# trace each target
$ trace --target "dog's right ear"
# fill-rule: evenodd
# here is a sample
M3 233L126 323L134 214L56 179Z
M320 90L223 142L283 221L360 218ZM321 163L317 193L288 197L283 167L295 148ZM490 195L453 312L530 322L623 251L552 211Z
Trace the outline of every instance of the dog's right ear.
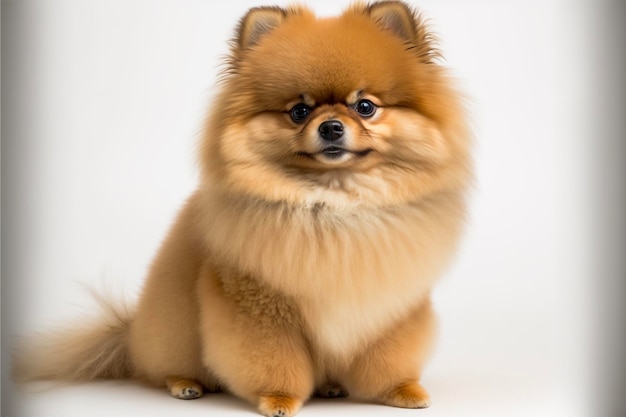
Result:
M406 43L413 51L422 62L431 64L441 57L441 56L436 46L437 42L435 35L431 33L428 27L423 21L422 17L407 4L402 1L394 0L383 0L369 4L364 11L384 29L390 32Z
M237 43L240 49L247 49L257 44L262 37L277 27L283 22L287 15L287 11L279 7L257 7L249 10L247 14L241 20L237 34Z

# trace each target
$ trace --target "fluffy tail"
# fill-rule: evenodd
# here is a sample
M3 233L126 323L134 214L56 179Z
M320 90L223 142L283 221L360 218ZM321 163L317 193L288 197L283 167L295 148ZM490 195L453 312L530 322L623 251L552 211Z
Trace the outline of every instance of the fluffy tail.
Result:
M92 294L98 303L103 314L97 319L73 323L73 325L24 340L14 352L12 373L15 381L48 380L83 381L102 378L115 379L130 377L133 373L128 349L129 327L131 316L127 308L115 305L104 297L92 291Z

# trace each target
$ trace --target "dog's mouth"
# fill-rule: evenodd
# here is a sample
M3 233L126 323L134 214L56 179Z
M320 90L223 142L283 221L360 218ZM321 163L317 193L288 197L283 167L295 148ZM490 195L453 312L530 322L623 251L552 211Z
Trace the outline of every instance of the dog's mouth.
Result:
M322 155L327 158L332 159L336 159L340 158L349 152L345 149L337 146L329 146L318 152Z
M305 152L297 152L296 155L306 157L312 159L319 159L315 157L320 156L325 159L330 160L338 160L342 158L347 155L353 155L359 158L367 156L373 150L369 148L362 150L352 150L344 148L339 146L332 145L323 148L317 152L313 153Z

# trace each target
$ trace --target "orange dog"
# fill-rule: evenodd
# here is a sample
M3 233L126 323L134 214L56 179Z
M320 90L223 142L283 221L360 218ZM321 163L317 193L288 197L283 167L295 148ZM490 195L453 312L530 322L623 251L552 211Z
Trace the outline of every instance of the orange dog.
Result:
M240 23L219 94L212 109L200 151L202 174L198 189L186 203L153 262L137 308L127 316L114 311L95 324L78 326L26 345L16 357L15 375L22 380L49 378L77 380L134 377L167 387L175 398L196 398L206 391L226 390L255 404L264 416L292 416L313 393L325 396L349 395L398 407L421 408L430 405L429 395L419 383L421 370L431 347L434 327L429 295L433 284L449 262L463 228L466 192L471 179L470 141L459 99L439 63L432 37L418 15L402 2L385 1L354 6L338 17L319 19L304 7L264 7L251 9Z

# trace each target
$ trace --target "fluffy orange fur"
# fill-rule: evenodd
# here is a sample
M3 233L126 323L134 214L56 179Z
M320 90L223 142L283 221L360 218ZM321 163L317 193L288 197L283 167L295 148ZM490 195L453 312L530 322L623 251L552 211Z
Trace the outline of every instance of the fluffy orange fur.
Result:
M439 62L433 38L417 14L402 2L386 1L354 6L338 17L319 19L304 7L251 9L240 23L222 84L206 126L200 153L202 173L198 189L185 205L152 264L139 303L133 312L123 316L113 311L105 321L24 346L15 360L15 375L20 379L52 378L85 379L134 376L168 388L174 397L186 399L199 397L203 391L226 390L257 405L265 416L292 416L314 392L326 396L349 395L398 407L419 408L429 406L429 395L418 381L432 344L434 325L429 293L453 255L463 227L466 191L471 180L470 143L459 98ZM328 120L341 124L341 150L325 148L321 125ZM374 113L360 114L357 107L364 102L374 105ZM307 110L301 121L291 116L296 105Z

